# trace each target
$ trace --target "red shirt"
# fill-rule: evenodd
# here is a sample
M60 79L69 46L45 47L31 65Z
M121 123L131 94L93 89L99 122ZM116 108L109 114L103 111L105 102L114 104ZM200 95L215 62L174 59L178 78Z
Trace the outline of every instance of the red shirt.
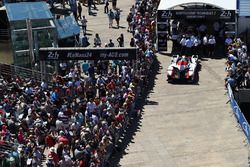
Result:
M116 89L115 88L115 84L112 80L109 84L108 82L107 89L112 90Z
M86 165L86 164L85 160L80 160L79 163L79 167L85 167Z
M56 166L57 164L58 166L59 160L59 159L58 155L54 152L50 152L48 155L48 156L51 155Z
M45 140L47 144L48 147L53 147L55 144L52 136L51 135L47 135L49 136L46 136Z
M121 122L122 122L122 116L119 114L115 116L116 121Z
M61 136L60 138L59 136L58 143L61 143L62 141L63 145L69 145L69 141L65 136Z
M18 141L20 144L24 144L25 140L24 139L23 133L21 132L19 132L18 135Z

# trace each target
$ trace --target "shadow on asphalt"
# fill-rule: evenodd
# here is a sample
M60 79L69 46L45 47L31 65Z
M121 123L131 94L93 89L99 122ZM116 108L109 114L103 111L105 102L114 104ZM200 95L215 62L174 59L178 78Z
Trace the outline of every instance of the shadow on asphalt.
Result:
M148 78L148 81L151 81L146 84L145 85L143 90L142 91L141 96L138 97L135 108L136 110L140 110L141 112L140 116L134 116L131 120L130 126L127 128L121 137L121 141L119 142L116 150L117 150L112 156L110 160L110 167L120 167L120 161L123 157L123 156L127 154L126 149L131 143L134 143L134 137L136 134L136 132L140 132L140 127L142 126L142 122L144 111L144 106L147 105L158 105L158 102L152 101L147 100L149 94L152 92L155 85L156 76L159 74L160 67L160 63L156 58L154 63L152 65L151 72Z

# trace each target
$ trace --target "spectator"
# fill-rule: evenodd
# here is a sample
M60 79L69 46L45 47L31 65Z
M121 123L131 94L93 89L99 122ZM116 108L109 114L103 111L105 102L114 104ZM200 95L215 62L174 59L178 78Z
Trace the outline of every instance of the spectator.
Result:
M96 33L94 40L94 47L101 47L101 43L102 45L101 40L98 33Z
M52 147L51 146L50 151L48 155L49 158L51 156L53 159L54 164L57 166L59 162L59 158L56 152L55 153L55 149L56 148Z
M135 47L135 42L134 38L131 38L130 43L130 47Z
M56 165L53 159L52 155L49 155L47 161L46 159L46 163L45 163L47 167L56 167Z
M121 47L124 47L124 38L123 34L120 34L120 35L117 39L119 45L117 46Z
M83 14L81 21L82 26L83 34L86 33L87 29L86 26L87 28L87 22L88 22L84 15Z
M117 5L117 0L112 0L112 8L115 9L116 9Z
M82 42L81 43L82 47L88 47L90 44L88 40L87 34L85 32L84 35L82 38Z
M112 43L112 39L110 39L108 45L108 47L114 47L115 46L113 42Z
M90 66L88 69L88 73L91 79L92 78L93 79L95 75L94 72L94 67L91 63Z
M225 50L227 54L227 52L229 47L233 42L232 38L230 36L226 36L228 37L225 39Z
M114 17L115 17L116 25L117 23L117 28L119 29L120 15L120 10L118 9L116 9Z
M127 30L128 32L132 32L133 30L132 22L133 20L133 14L130 12L128 15L126 20L128 24Z
M250 88L250 67L248 67L246 74L245 72L244 81L246 83L244 83L247 88Z
M91 8L93 1L94 0L87 0L88 4L88 14L91 15L92 13Z
M104 13L108 13L109 11L109 7L108 9L109 4L109 0L105 0Z
M77 11L78 9L78 15L77 19L80 19L81 21L82 17L82 7L80 2L78 2Z
M113 13L112 9L110 9L108 14L109 24L109 28L112 28L113 26L113 20L115 17L114 13Z

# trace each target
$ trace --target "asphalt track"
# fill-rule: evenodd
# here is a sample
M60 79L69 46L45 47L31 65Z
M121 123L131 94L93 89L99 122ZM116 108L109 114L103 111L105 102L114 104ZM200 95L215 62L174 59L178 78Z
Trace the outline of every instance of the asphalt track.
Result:
M228 101L224 88L223 81L225 75L224 70L224 65L225 59L214 59L208 58L201 60L201 70L199 73L199 82L196 84L184 84L186 83L171 84L166 81L166 70L167 66L170 62L170 57L166 55L157 54L157 58L159 62L155 69L155 80L152 84L152 88L143 106L143 115L136 128L135 127L129 132L133 134L130 138L131 142L126 144L125 151L120 154L120 160L116 164L126 167L146 166L149 167L207 167L244 167L248 166L248 153L243 132L237 126L237 122L232 114L230 105L225 103Z
M152 72L152 79L150 80L149 91L145 99L141 98L142 115L140 119L135 120L125 135L124 139L120 152L117 152L111 162L113 166L134 167L248 167L248 150L246 146L245 137L243 133L239 128L231 110L230 105L225 103L228 101L224 88L224 79L225 75L224 68L225 59L204 59L201 63L201 70L199 73L199 80L198 84L169 84L166 80L166 68L170 62L170 57L165 54L157 54L158 62ZM135 1L133 0L118 0L117 6L122 9L121 16L121 27L118 29L114 28L108 29L108 18L103 12L103 5L97 5L98 9L93 16L88 16L86 7L82 9L88 19L87 32L92 44L95 33L99 33L102 40L103 44L107 42L111 39L115 42L119 35L123 33L125 37L125 46L128 46L131 35L126 32L126 17L130 8Z

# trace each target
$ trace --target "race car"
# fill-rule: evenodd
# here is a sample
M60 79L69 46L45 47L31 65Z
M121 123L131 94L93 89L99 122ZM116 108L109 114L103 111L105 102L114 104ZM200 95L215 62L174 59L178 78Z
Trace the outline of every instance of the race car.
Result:
M194 55L191 57L181 56L177 55L173 55L171 62L171 64L168 68L167 71L167 75L168 81L181 80L190 81L194 83L196 80L197 68L196 70L198 63L198 55Z

